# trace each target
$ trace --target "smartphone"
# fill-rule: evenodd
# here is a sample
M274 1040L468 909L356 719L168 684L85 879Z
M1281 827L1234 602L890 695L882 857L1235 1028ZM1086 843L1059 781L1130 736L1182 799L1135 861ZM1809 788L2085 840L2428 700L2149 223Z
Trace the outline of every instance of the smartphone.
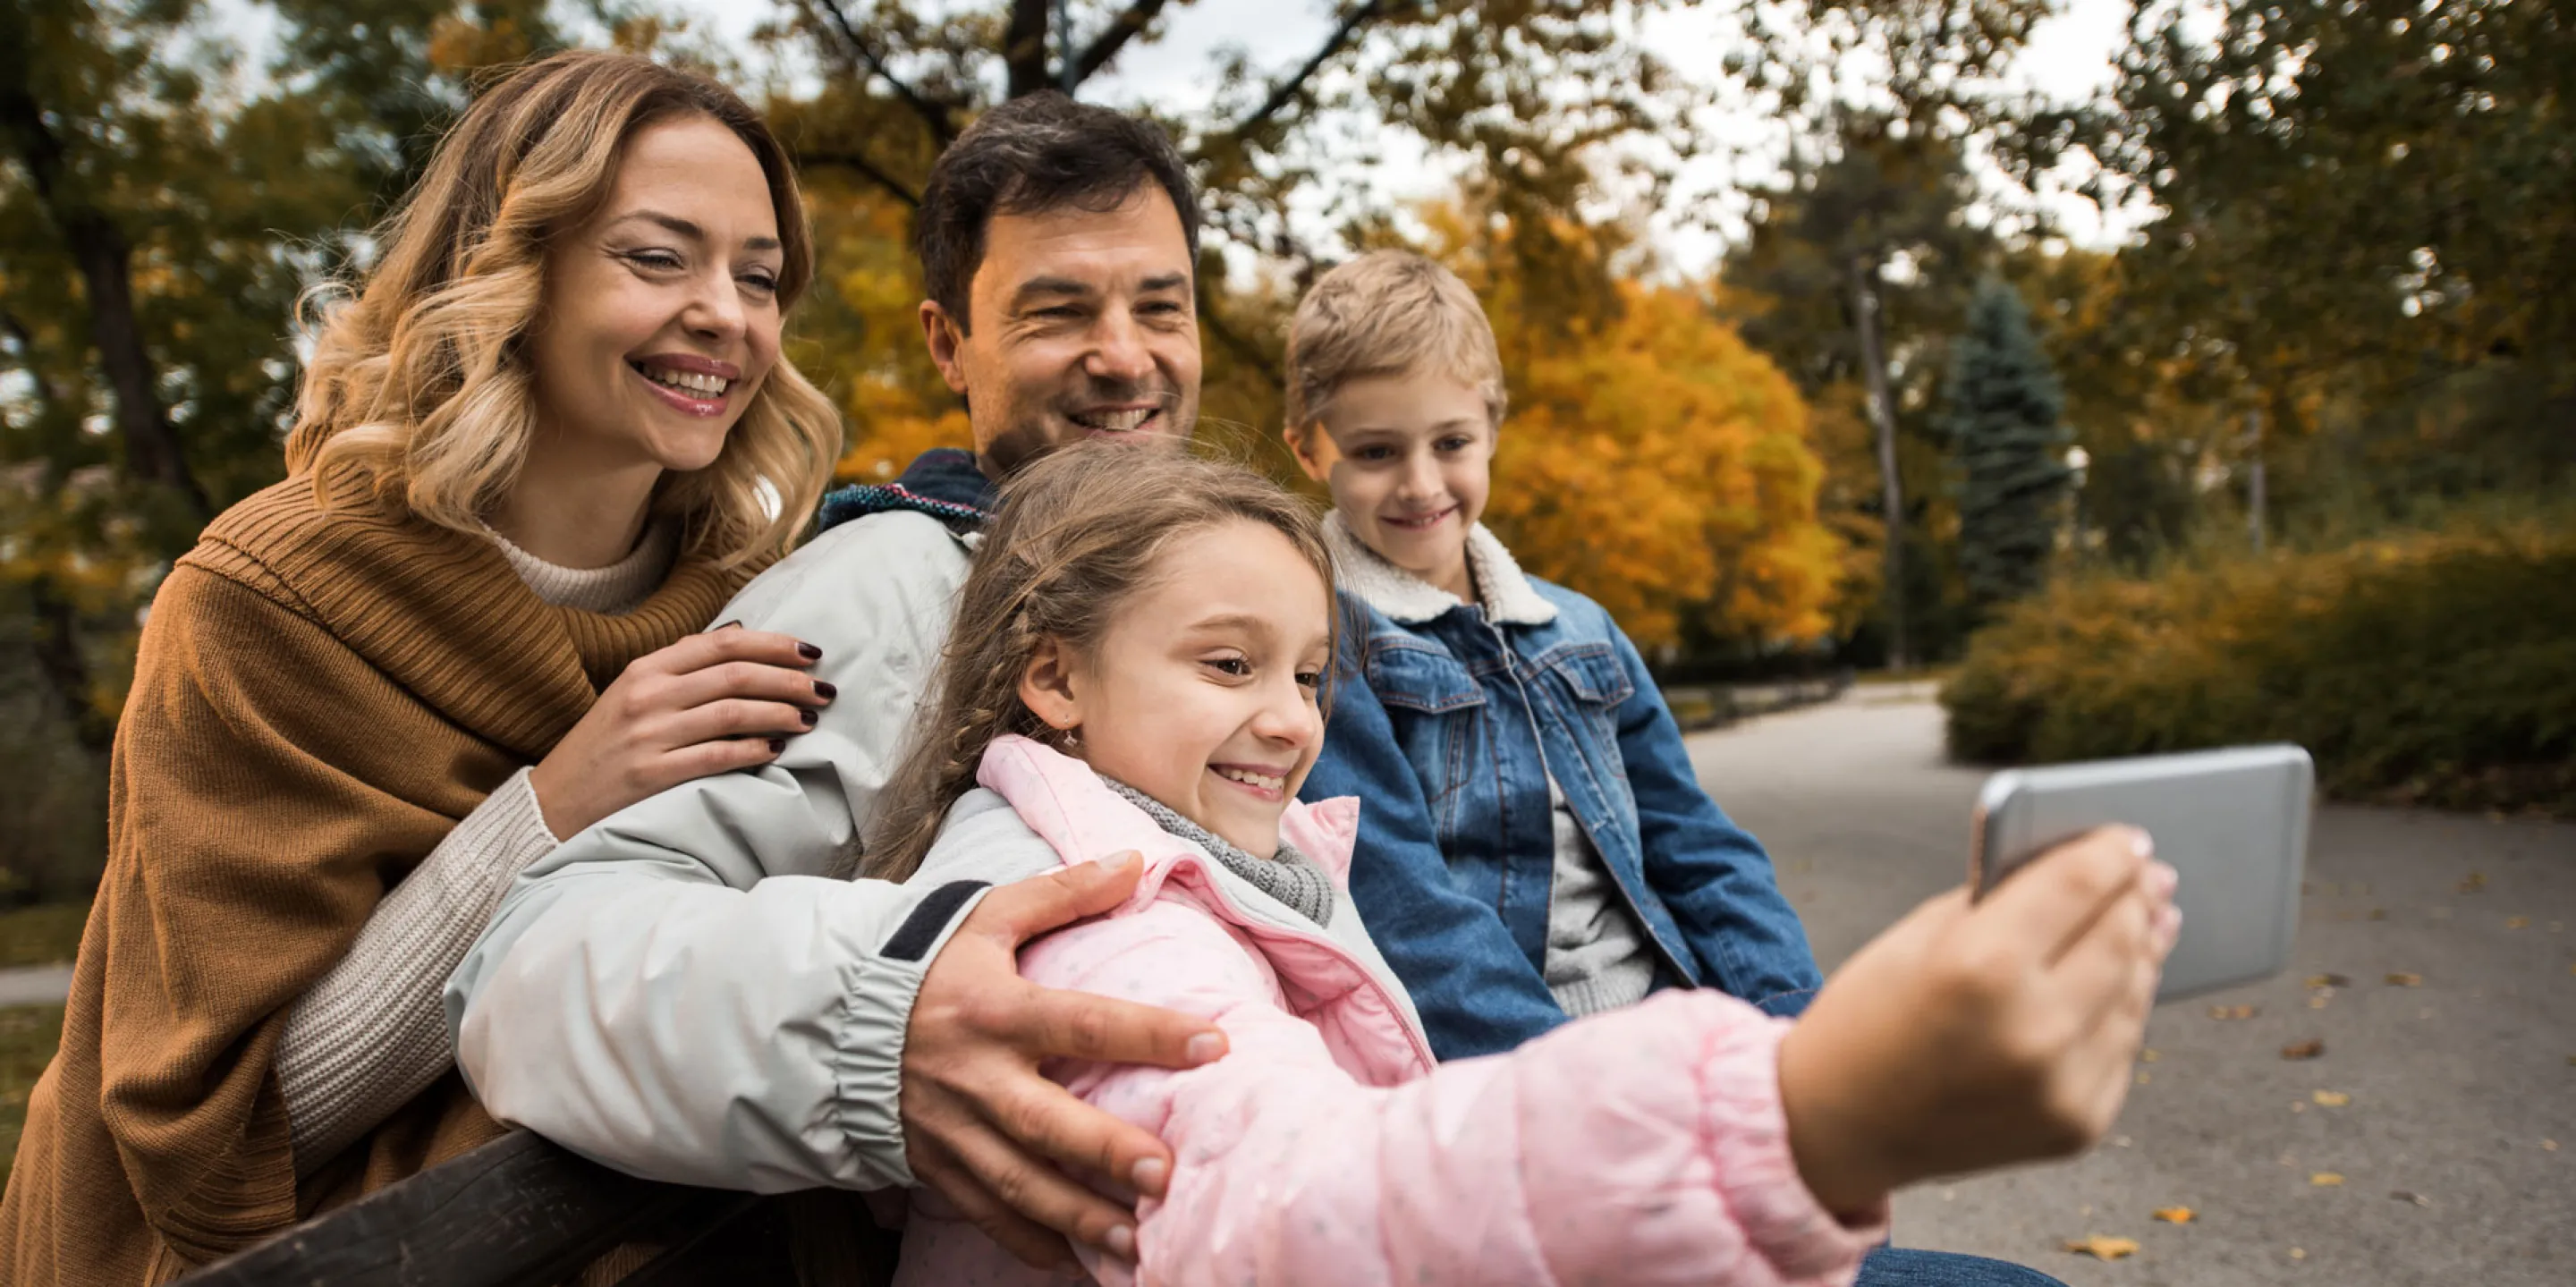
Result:
M1970 884L1978 898L2038 854L2101 825L2120 823L2140 827L2153 837L2156 855L2179 873L2175 899L2184 916L2181 935L2165 966L2157 1000L2166 1001L2266 977L2287 967L2293 946L2312 804L2314 773L2309 753L2296 745L2281 744L2090 762L2000 772L1987 779L1972 824Z

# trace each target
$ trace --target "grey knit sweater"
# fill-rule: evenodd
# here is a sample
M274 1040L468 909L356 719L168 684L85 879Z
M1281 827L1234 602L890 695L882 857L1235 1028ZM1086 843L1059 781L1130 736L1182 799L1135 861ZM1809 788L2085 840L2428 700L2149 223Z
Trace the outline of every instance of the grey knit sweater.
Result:
M1102 782L1137 806L1169 834L1197 845L1229 870L1251 882L1267 894L1321 926L1330 922L1335 894L1329 877L1320 866L1281 839L1274 859L1261 859L1220 837L1142 792L1103 774Z

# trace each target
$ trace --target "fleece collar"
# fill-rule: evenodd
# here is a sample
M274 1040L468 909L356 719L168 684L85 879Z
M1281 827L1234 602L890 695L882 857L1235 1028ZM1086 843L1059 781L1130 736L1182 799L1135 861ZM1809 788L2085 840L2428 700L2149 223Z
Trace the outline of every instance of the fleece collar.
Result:
M1431 585L1390 562L1360 542L1337 512L1327 515L1322 525L1341 587L1395 621L1410 625L1431 620L1463 603L1457 596ZM1540 595L1502 543L1480 523L1467 536L1466 555L1487 616L1498 625L1541 625L1554 621L1557 608Z

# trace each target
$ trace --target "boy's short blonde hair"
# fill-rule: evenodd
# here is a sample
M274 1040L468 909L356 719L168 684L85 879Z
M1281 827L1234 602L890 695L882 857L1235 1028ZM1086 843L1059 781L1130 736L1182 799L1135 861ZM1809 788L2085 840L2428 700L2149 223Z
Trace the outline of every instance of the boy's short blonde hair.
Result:
M1499 427L1508 403L1496 339L1479 302L1461 278L1433 260L1409 251L1382 250L1367 253L1332 270L1314 285L1297 306L1291 326L1286 361L1287 424L1292 427L1312 426L1327 412L1334 394L1354 380L1417 373L1447 374L1475 388L1484 398L1492 425Z

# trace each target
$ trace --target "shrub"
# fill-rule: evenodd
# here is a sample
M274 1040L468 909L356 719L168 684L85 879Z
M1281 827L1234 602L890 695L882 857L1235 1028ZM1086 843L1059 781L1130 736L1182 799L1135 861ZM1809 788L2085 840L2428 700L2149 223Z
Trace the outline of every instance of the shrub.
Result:
M2459 518L2438 530L2366 541L2341 549L2177 566L2143 581L2100 576L2066 579L2013 608L1973 640L1959 673L1942 691L1952 755L1979 762L2052 762L2282 740L2304 744L2316 758L2323 789L2344 798L2462 808L2531 810L2576 818L2576 523L2563 513L2552 519Z

